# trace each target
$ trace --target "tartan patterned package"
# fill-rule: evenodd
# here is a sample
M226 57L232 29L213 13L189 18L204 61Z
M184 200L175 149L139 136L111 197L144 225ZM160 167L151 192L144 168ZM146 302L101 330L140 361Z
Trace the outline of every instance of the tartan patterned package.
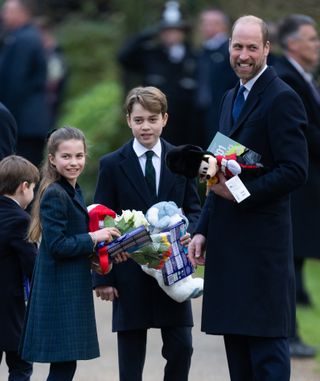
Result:
M183 246L180 242L181 237L186 234L186 225L185 221L181 221L163 230L163 232L170 232L170 240L172 247L172 252L170 256L167 261L166 261L162 270L162 274L165 285L169 286L192 274L194 271L193 267L187 256L187 247Z

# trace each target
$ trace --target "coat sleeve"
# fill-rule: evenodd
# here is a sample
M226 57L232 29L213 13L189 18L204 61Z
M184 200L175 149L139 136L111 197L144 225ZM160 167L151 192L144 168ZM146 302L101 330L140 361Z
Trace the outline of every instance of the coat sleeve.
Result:
M272 157L272 166L265 174L258 177L253 177L243 183L252 195L238 205L243 208L262 205L285 196L300 186L304 184L307 178L308 164L308 150L305 135L305 129L307 125L307 120L304 107L299 97L291 89L286 91L282 91L274 100L266 117L268 144L270 148Z
M12 115L5 107L0 104L0 133L1 137L0 142L0 160L7 156L15 153L16 146L17 132L17 127L15 119Z
M68 225L74 222L70 218L71 210L74 206L68 195L64 190L60 190L56 188L48 188L45 192L41 201L40 208L40 212L42 228L42 239L45 243L49 251L55 259L68 258L78 256L89 256L93 251L93 243L91 238L86 229L83 229L83 233L70 235L67 235Z
M94 202L97 203L102 204L114 210L116 210L117 201L116 198L117 193L115 185L115 181L109 180L112 179L112 165L108 159L104 157L100 161L99 171L96 189L94 198ZM92 273L92 280L93 288L100 286L107 286L114 287L115 283L112 269L107 275L101 275L95 272Z
M15 219L14 224L11 229L12 233L10 237L10 246L12 250L18 257L20 265L21 271L30 279L31 279L37 253L37 248L35 244L28 242L27 237L27 231L29 223L29 219L27 215L24 217Z

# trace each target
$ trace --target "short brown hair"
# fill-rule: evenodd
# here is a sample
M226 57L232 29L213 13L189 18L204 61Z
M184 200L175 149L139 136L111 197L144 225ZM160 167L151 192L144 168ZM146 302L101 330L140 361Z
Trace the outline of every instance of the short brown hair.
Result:
M39 172L36 166L26 159L20 156L15 155L11 155L6 157L0 161L0 195L8 194L9 195L13 195L16 191L20 184L24 182L28 182L30 184L34 183L35 185L39 180Z
M137 103L141 105L145 109L153 113L160 114L164 115L167 111L167 101L166 96L160 89L150 86L145 87L138 87L134 88L128 93L125 104L126 113L129 115L132 113L133 105Z
M252 23L257 24L259 25L261 30L262 40L264 46L266 45L269 39L268 32L268 28L266 22L260 18L257 17L252 15L246 15L238 18L233 25L232 29L231 38L232 39L233 32L235 28L236 25L242 23L248 23L246 24Z

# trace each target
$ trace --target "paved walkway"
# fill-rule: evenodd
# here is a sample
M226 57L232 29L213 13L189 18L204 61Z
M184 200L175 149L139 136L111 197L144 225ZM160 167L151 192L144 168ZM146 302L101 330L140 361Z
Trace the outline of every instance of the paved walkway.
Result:
M192 381L228 381L229 379L222 338L201 333L199 327L201 312L201 298L193 300L193 306L195 325L193 332L193 340L194 352L189 380ZM96 300L96 313L101 353L101 357L97 359L88 361L79 361L74 381L118 381L116 342L116 335L111 333L111 303ZM144 381L162 381L162 370L164 366L164 362L160 354L161 350L161 340L158 330L150 330L148 341L147 358L144 373ZM300 361L293 361L291 381L320 381L320 373L314 373L315 365L313 361ZM48 370L48 365L44 364L35 364L32 381L45 381ZM4 360L0 367L0 380L3 381L7 380L5 363Z

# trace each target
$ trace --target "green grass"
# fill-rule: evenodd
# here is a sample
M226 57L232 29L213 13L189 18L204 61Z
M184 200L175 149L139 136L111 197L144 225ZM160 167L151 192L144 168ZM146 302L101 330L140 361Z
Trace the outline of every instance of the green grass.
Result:
M309 308L298 307L297 312L297 316L299 327L299 332L303 340L307 343L314 346L318 349L318 353L316 358L318 371L320 372L320 260L307 260L304 274L306 286L307 290L308 290L312 300L313 306Z

